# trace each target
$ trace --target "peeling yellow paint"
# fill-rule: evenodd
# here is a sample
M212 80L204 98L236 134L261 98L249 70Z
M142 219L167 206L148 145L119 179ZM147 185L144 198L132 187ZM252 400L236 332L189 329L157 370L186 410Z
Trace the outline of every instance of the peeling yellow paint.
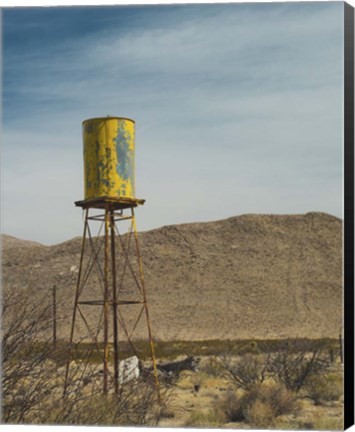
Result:
M134 159L135 145L135 124L133 120L115 117L89 119L83 122L84 171L85 187L85 199L103 197L122 198L135 198L135 185L134 181L135 175Z

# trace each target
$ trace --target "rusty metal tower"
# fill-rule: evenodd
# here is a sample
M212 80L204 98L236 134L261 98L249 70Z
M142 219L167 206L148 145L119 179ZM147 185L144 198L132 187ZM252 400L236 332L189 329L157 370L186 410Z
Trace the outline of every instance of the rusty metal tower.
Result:
M140 329L140 336L144 327L147 333L156 387L159 395L159 388L153 340L145 287L141 254L136 225L134 209L146 201L135 198L134 167L135 123L131 119L115 117L88 119L83 124L85 199L74 204L82 208L85 215L80 260L70 334L70 354L66 365L64 395L67 389L70 363L74 351L78 353L78 346L88 340L86 356L88 362L94 353L103 361L103 392L107 394L112 384L115 392L119 391L120 377L120 346L124 341L132 352L139 357L135 345L135 332ZM113 352L113 372L109 368L111 348ZM120 229L124 224L126 229Z

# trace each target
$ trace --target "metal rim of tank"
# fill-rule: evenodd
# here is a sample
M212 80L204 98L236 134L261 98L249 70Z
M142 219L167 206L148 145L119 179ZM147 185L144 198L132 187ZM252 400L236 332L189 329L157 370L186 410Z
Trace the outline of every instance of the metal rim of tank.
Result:
M117 120L123 120L130 121L134 123L135 123L135 120L125 117L118 117L112 116L108 116L106 117L100 117L87 119L83 121L82 120L82 125L83 124L90 121L100 121L116 119Z

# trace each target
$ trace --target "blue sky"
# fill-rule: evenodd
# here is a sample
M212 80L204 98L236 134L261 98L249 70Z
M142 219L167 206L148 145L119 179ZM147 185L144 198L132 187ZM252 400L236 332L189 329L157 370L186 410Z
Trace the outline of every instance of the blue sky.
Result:
M241 4L42 8L3 9L3 68L2 223L2 232L22 238L53 244L82 234L82 213L72 203L83 198L83 172L81 122L88 118L107 115L130 117L136 120L136 197L147 199L147 203L136 212L139 230L146 230L169 224L214 220L247 213L275 213L290 214L321 210L342 218L343 20L343 4L336 2L319 3Z

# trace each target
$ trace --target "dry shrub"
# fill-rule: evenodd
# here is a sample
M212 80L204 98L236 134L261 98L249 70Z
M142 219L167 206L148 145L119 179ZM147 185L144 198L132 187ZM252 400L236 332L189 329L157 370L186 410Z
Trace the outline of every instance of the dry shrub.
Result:
M177 410L179 405L176 396L175 390L171 388L163 388L161 385L160 390L160 402L155 405L157 424L160 419L170 419L175 417L175 413Z
M48 423L74 425L156 425L159 419L160 413L158 407L157 393L155 388L149 384L139 381L135 381L126 384L120 388L119 394L113 394L103 395L101 385L88 394L83 387L79 384L75 393L71 392L65 397L51 402L44 413L42 419L38 418L31 422L36 423Z
M288 389L297 393L304 387L310 377L317 375L326 373L329 369L330 363L325 351L325 344L321 341L317 342L313 341L291 341L289 340L282 343L276 351L267 353L266 358L267 372L277 381L284 384Z
M206 386L206 382L208 381L210 377L204 372L198 372L194 374L193 373L191 380L192 385L193 387L197 386L200 388L204 387Z
M223 368L217 358L211 357L206 358L208 359L202 359L199 365L199 370L211 376L216 377L220 377L223 373Z
M269 406L270 406L274 417L277 417L284 414L289 414L297 412L299 408L299 404L296 396L283 385L272 381L268 381L257 387L251 392L254 393L255 400L258 399Z
M251 341L238 349L238 353L241 355L248 353L256 355L260 353L260 351L258 345L256 341Z
M306 391L309 397L314 401L316 405L320 405L324 402L334 401L338 400L343 393L342 385L339 381L329 378L326 376L313 376L307 381L306 386Z
M223 369L225 377L233 382L238 387L247 390L258 384L263 383L266 378L267 369L267 365L261 356L248 353L243 355L236 362L232 357L228 356L221 357L221 366Z
M2 329L0 336L1 340L2 366L1 386L2 394L2 421L6 423L25 423L29 414L35 411L36 407L48 398L48 394L54 390L55 386L48 378L47 370L53 371L53 365L49 368L46 361L52 353L52 346L48 341L39 343L40 335L44 334L51 324L50 308L43 297L39 304L34 304L30 295L16 288L13 292L4 292L1 305Z
M216 407L217 411L222 409L227 421L234 422L246 421L253 426L258 427L267 427L271 425L275 418L281 415L294 413L298 411L299 407L298 401L295 395L287 389L284 385L270 381L256 385L249 390L245 391L242 396L238 396L235 392L229 391L223 400L219 402Z
M274 419L274 415L272 410L270 406L257 398L251 405L246 407L245 414L246 419L248 423L257 428L265 428L269 427L272 423Z
M198 373L192 380L194 387L194 389L197 385L200 390L200 388L213 389L217 388L226 383L225 380L217 377L207 375L207 374Z
M176 383L176 386L181 389L186 390L193 388L194 382L194 374L190 371L182 371Z
M2 422L14 424L22 423L43 424L102 424L135 425L156 425L161 414L155 384L139 379L121 386L119 395L102 396L102 377L99 373L99 363L71 362L65 396L63 397L65 371L53 360L62 355L60 348L56 350L49 341L42 341L44 335L52 325L50 310L44 297L38 305L30 296L25 295L19 290L13 294L4 294L1 313L4 325L1 332L2 364L1 386L2 394ZM167 407L166 390L161 388L161 398Z
M325 414L316 413L313 417L309 419L309 422L307 422L308 429L316 430L318 431L322 430L335 431L340 430L344 430L344 423L342 418L338 417L328 417L323 415Z
M229 389L223 399L218 402L215 407L216 411L223 413L226 421L231 422L240 422L245 420L245 416L244 412L247 406L247 399L245 395L241 397L235 392Z
M220 378L208 375L206 372L201 371L193 373L187 371L183 371L180 376L178 380L176 385L181 389L187 390L191 389L191 390L197 387L200 389L203 388L215 388L226 383L224 380Z
M186 421L184 425L186 427L203 427L218 426L222 425L225 421L224 416L218 411L215 410L211 411L206 411L208 412L200 411L196 411L192 412L190 416Z

